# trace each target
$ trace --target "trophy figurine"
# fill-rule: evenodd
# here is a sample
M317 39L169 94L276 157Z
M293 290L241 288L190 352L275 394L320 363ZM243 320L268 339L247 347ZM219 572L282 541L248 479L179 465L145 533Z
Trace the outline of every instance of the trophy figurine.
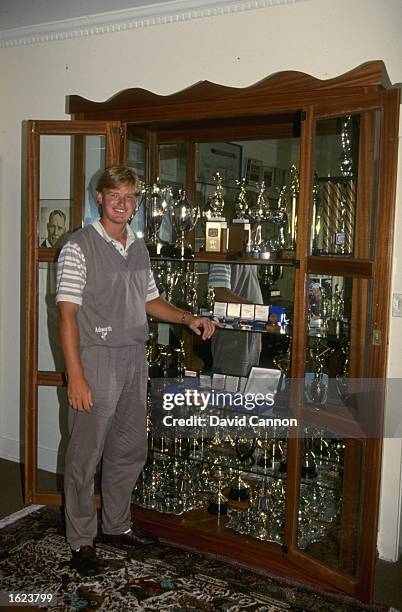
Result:
M236 183L239 188L239 192L235 200L235 217L232 222L232 225L229 231L229 251L235 253L249 252L251 249L251 230L249 221L247 217L248 207L246 186L246 180L244 177L240 180L236 180Z
M217 480L217 491L214 495L210 497L208 507L207 509L208 513L219 516L227 515L228 511L228 500L225 496L222 491L222 485L224 476L223 471L221 467L219 467L214 474Z
M265 182L263 181L256 186L259 190L257 198L256 204L249 207L248 216L251 222L257 226L252 237L251 252L252 257L265 259L269 259L271 255L268 244L262 240L262 223L271 219L268 200L265 192L266 192Z
M191 203L187 198L186 191L183 189L179 191L179 195L170 208L169 206L169 214L172 224L176 231L177 239L173 251L173 257L189 258L193 257L193 253L191 245L185 243L185 234L192 230L195 226L199 217L199 208Z
M223 215L224 205L222 179L219 172L216 172L213 177L216 184L215 192L208 198L207 208L209 208L208 213L207 211L205 250L207 252L216 252L227 253L227 225L226 220Z

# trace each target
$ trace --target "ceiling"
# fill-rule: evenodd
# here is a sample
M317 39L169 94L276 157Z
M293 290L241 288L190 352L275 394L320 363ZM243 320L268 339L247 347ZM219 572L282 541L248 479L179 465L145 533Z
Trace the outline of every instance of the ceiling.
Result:
M109 0L1 0L0 5L0 31L75 18L86 17L92 15L134 8L157 6L165 6L173 2L177 6L179 0L159 0L156 2L152 0L114 0L112 4ZM202 0L198 3L202 5Z

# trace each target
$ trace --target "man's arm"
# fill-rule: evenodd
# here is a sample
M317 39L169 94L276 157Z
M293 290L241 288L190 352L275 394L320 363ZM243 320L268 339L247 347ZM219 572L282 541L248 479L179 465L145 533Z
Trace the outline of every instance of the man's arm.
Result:
M90 412L93 404L91 390L84 376L79 351L79 332L76 318L79 306L74 303L61 300L58 304L58 310L59 332L66 370L67 376L67 395L70 406L77 411L81 411Z
M190 313L174 306L162 298L158 297L158 298L146 302L146 312L153 317L168 322L178 324L185 324L197 335L201 336L204 341L213 335L216 327L221 325L213 321L212 321L205 317L195 317Z

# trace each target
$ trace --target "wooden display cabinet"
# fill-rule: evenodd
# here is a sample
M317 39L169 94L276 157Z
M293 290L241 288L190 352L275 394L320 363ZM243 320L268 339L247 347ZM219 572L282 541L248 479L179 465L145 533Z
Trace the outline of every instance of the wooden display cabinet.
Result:
M229 558L252 567L301 580L320 587L343 591L366 601L372 600L379 504L382 442L380 428L363 436L358 433L349 412L326 410L318 383L325 373L343 385L343 378L386 379L399 108L399 90L390 84L382 61L372 61L334 79L320 80L300 72L281 72L247 88L234 88L202 82L178 93L162 96L136 88L123 91L102 104L71 95L66 99L71 121L27 121L27 203L26 222L24 398L25 406L25 496L28 503L62 504L61 490L41 481L42 440L59 427L61 450L65 441L65 411L55 418L54 401L65 406L64 379L55 329L54 267L59 247L43 248L51 211L62 211L66 229L73 230L96 216L93 176L108 164L125 163L135 166L146 184L159 179L173 188L185 187L190 200L202 204L213 189L211 177L215 170L223 171L228 200L237 192L233 180L245 176L249 182L249 198L257 198L256 180L270 182L270 201L278 208L282 185L289 185L289 167L296 164L298 172L296 244L277 250L277 256L269 260L270 272L281 265L292 270L291 313L291 379L303 381L292 390L291 407L308 431L345 432L332 454L337 458L339 521L324 546L304 540L309 529L298 516L305 508L318 512L325 502L325 484L307 480L309 444L300 434L287 440L286 496L280 542L269 542L225 528L226 518L213 516L198 508L179 516L133 507L135 520L169 542ZM198 253L188 269L210 262L264 266L268 261ZM202 232L191 235L197 251L202 243ZM264 238L275 239L274 227ZM381 415L382 397L377 401Z

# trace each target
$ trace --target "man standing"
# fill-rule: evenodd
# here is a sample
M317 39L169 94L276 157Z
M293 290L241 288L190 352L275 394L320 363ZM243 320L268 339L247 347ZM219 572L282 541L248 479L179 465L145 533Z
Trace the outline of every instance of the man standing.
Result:
M217 331L211 342L211 347L214 371L240 377L245 377L249 375L252 366L258 366L261 352L261 334L256 332L234 331ZM209 266L208 286L214 288L215 300L219 302L246 304L264 304L258 277L258 267L253 265L235 264L231 265L223 264L213 264Z
M159 297L150 267L149 257L144 242L133 233L128 223L135 213L139 198L139 180L133 169L123 166L113 166L106 169L99 178L97 186L97 201L101 211L101 219L76 232L63 248L59 258L57 298L60 336L68 380L67 395L70 406L70 438L65 460L65 511L67 540L72 549L72 566L85 575L98 574L102 567L94 548L97 526L94 490L94 478L97 465L102 458L102 532L105 540L130 546L150 543L154 540L131 529L130 496L147 457L146 408L147 370L145 344L148 337L147 314L162 320L186 325L205 340L212 336L216 325L207 318L195 318L188 312L178 309Z

